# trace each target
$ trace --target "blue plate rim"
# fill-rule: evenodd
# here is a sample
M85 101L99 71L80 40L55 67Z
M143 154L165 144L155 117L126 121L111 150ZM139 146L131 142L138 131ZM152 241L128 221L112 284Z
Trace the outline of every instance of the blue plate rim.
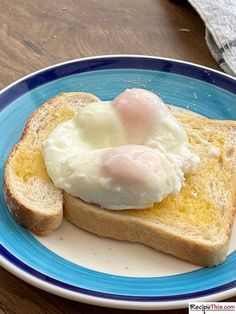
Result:
M24 281L38 288L53 294L73 300L90 304L115 308L147 310L168 309L173 309L182 308L188 306L188 302L206 302L214 300L215 301L220 301L224 298L234 297L236 293L236 288L231 289L223 291L219 293L213 291L211 295L201 296L203 297L197 298L182 299L175 301L170 301L164 302L160 300L152 300L132 301L128 299L111 298L107 298L106 294L96 295L88 293L83 293L83 289L79 292L70 291L54 285L36 277L29 274L16 266L0 254L0 265L4 268Z
M52 65L39 70L29 74L10 84L0 91L0 96L13 87L19 83L22 82L28 78L31 78L38 74L43 73L48 70L61 67L65 65L77 63L78 62L95 60L102 60L118 58L145 58L168 62L177 63L181 65L188 65L197 69L205 70L231 80L233 84L236 82L236 78L229 75L213 69L200 65L191 62L187 62L175 59L158 57L145 55L129 55L124 54L120 55L108 55L89 57L79 59L75 59ZM130 300L113 298L106 298L106 293L104 294L95 296L95 303L99 305L102 299L105 298L105 300L111 299L118 304L125 302L127 309L128 304L132 307L131 303L135 304L144 302L147 303L158 305L158 309L161 303L163 307L163 303L160 299L146 300L137 299L135 300ZM232 287L215 294L219 297L226 292L232 293L232 295L236 293L236 283L234 280L233 285L233 289ZM184 298L171 302L181 306L186 305L186 301L191 299L195 296L189 296L188 298ZM2 260L6 259L10 264L11 262L7 256L7 254L11 254L9 251L6 255L2 254ZM5 249L0 243L0 252ZM88 293L81 292L84 294L85 299L88 297ZM5 266L6 269L10 269L7 265L3 263L3 267ZM209 295L214 295L216 291L212 291ZM31 274L31 275L35 280L35 276ZM17 265L13 263L16 268ZM169 306L164 308L171 308ZM25 271L20 268L24 273ZM26 270L27 275L29 273ZM21 96L17 96L16 99L19 97ZM53 293L58 294L54 291ZM9 103L7 106L11 104ZM84 301L87 302L88 300ZM207 295L204 296L207 297Z
M116 54L112 55L108 55L94 56L76 59L69 60L64 62L58 63L52 65L38 70L28 74L3 88L0 92L0 103L2 98L6 92L13 87L16 86L25 81L29 78L33 78L35 76L48 71L72 64L75 64L79 62L94 61L104 60L109 61L117 59L123 59L127 58L134 59L147 59L152 60L163 61L183 66L188 66L193 68L196 70L204 70L209 77L212 74L227 80L234 84L236 82L236 78L230 75L214 69L196 63L169 58L152 56L148 55L142 55L120 54ZM12 99L8 102L11 102L21 96L29 90L27 89L24 91L17 91L16 95L14 95L14 99ZM214 79L208 83L218 86L222 88L223 87L216 84ZM0 112L6 107L0 104ZM58 78L52 78L44 83L46 83ZM37 85L33 87L35 88L44 84L40 83ZM143 69L142 67L137 65L137 66L132 68L138 68ZM200 78L190 75L190 77L199 79ZM162 72L171 72L171 67L170 70L164 71ZM234 88L230 88L229 92L235 89ZM181 68L181 72L183 76L183 74Z

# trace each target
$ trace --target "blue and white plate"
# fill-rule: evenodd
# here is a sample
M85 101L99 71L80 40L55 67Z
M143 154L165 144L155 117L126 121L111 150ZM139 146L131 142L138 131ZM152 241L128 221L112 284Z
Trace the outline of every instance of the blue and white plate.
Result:
M123 56L104 56L71 61L53 66L31 74L5 88L0 95L0 179L1 183L0 200L0 261L2 266L17 276L31 284L49 292L74 300L103 306L133 309L160 309L184 307L191 301L217 301L236 295L236 230L233 231L228 256L225 262L218 267L206 268L194 266L141 245L101 238L81 230L65 221L60 229L46 237L36 237L15 222L10 215L3 198L2 183L5 161L14 143L16 143L30 114L49 98L61 92L74 91L92 92L103 100L110 100L126 88L138 87L153 91L161 96L165 102L211 118L236 120L236 80L228 75L197 65L174 60L145 56Z

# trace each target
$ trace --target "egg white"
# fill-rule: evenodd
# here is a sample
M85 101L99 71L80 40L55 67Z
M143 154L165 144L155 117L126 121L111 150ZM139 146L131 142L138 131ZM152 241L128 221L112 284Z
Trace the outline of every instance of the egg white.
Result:
M48 173L57 188L61 188L72 195L90 203L94 203L108 209L122 209L151 207L154 202L159 202L170 194L178 194L184 183L184 172L193 171L198 162L197 157L188 150L188 138L185 131L171 114L168 109L162 110L162 114L153 134L144 139L132 138L132 142L149 148L155 156L149 165L143 166L152 167L152 171L145 171L144 183L139 186L115 181L105 175L102 169L103 156L107 150L124 145L132 144L130 139L116 113L109 102L90 103L71 120L63 123L56 127L42 144L43 155ZM128 159L129 153L126 153Z

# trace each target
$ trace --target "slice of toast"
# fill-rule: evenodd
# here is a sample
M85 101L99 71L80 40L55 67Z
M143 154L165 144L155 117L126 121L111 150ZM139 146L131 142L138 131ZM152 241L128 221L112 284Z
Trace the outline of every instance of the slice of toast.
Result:
M187 176L185 186L177 197L170 196L152 208L115 211L103 209L98 206L86 203L64 192L64 215L72 223L84 229L102 236L142 243L155 249L175 256L195 264L210 266L220 264L226 257L234 218L236 202L236 121L214 121L178 112L174 115L181 122L189 137L191 150L197 153L201 160L197 173Z
M48 175L45 166L41 148L42 141L46 139L49 133L59 124L64 121L71 119L78 110L86 104L98 100L96 96L86 93L72 93L61 94L49 100L31 115L25 127L19 143L14 146L7 160L5 169L4 182L4 192L6 201L10 211L16 221L33 232L38 235L45 235L56 229L61 225L63 217L63 200L62 191L55 187Z
M213 121L184 113L172 111L187 131L190 141L190 148L200 156L201 162L196 174L190 175L186 178L186 184L177 197L170 196L150 209L135 210L109 211L87 203L64 192L64 212L67 219L79 227L102 236L142 243L161 251L168 253L196 264L205 265L215 265L223 261L227 253L227 248L231 232L236 202L236 155L235 151L236 127L236 121ZM54 230L62 223L62 191L55 188L47 174L41 151L41 143L58 124L69 119L83 106L87 103L98 100L94 95L81 93L64 93L50 100L36 111L29 120L20 141L13 149L7 160L4 181L6 200L12 214L18 222L37 234L44 235Z

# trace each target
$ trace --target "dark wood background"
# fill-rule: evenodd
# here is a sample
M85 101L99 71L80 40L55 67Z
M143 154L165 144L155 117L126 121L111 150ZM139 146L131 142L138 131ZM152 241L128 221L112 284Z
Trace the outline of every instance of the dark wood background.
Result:
M205 43L204 36L204 26L200 18L186 1L154 0L42 0L35 1L26 0L0 0L0 88L4 87L21 77L39 69L59 62L89 56L108 54L143 54L174 58L197 63L214 68L219 69L212 57ZM82 314L89 313L93 314L104 313L121 314L129 311L104 308L78 303L58 297L42 291L27 284L4 270L0 268L0 313L77 313ZM164 311L163 313L187 313L187 309ZM236 296L230 300L236 302ZM144 313L138 310L133 313Z

